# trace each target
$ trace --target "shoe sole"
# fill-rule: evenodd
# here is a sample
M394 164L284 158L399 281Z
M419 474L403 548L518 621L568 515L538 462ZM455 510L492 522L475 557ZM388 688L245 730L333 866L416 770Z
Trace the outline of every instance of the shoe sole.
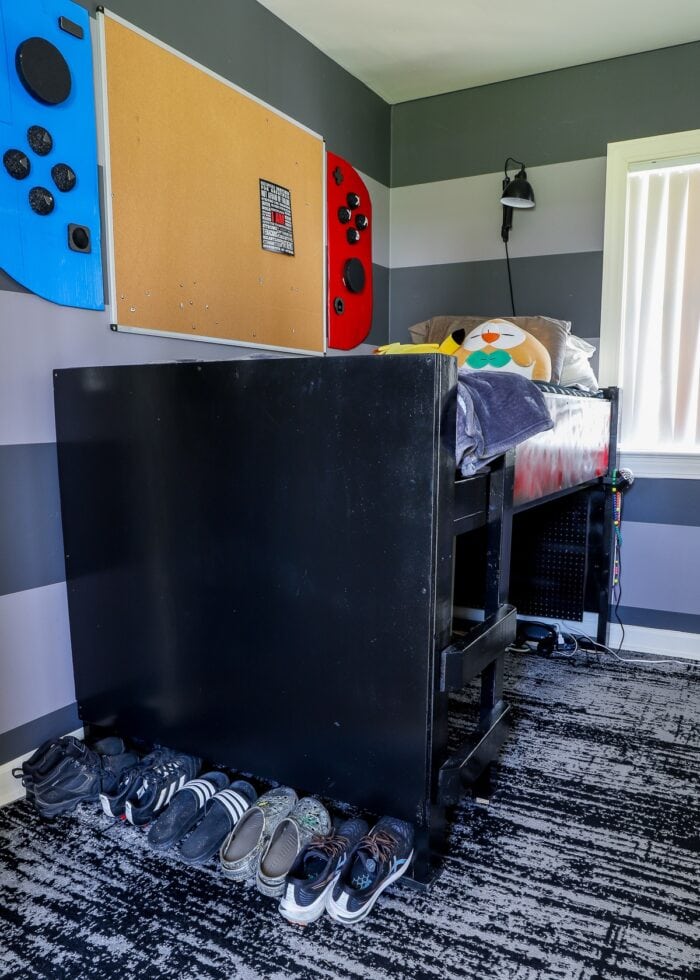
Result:
M282 877L278 879L271 879L263 877L258 870L256 877L256 884L259 892L267 897L276 898L281 898L284 894L286 881L286 877Z
M35 807L41 816L47 819L52 819L60 815L66 815L74 812L78 805L85 802L96 802L97 796L90 795L65 803L59 803L51 805L43 804L39 802L35 802Z
M413 857L413 849L402 867L388 877L384 881L368 901L358 912L348 915L341 913L335 908L331 892L326 908L329 915L333 920L346 925L351 925L362 920L368 916L378 898L383 892L387 888L407 872L410 867Z
M310 924L318 920L326 910L327 902L337 882L340 872L337 873L319 895L318 899L308 906L300 906L288 903L282 898L279 907L279 912L285 920L293 924L302 925Z

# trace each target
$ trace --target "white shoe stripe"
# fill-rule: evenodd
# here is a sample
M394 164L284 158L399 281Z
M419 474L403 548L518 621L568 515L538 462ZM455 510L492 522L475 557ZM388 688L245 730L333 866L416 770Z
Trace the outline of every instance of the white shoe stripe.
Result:
M154 812L158 811L164 804L165 800L165 796L167 791L167 787L164 787L161 792L156 803L154 808Z
M221 794L216 797L226 809L234 823L237 823L241 815L240 811L236 803L227 796Z

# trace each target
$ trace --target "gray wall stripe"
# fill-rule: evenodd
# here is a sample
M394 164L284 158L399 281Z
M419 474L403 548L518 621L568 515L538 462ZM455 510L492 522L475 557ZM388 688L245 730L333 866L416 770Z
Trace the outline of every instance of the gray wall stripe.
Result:
M700 615L687 613L671 612L662 610L641 608L621 605L619 609L620 620L625 625L700 634ZM613 614L611 621L614 625L616 620Z
M672 525L700 526L700 480L686 479L658 479L644 478L637 480L624 496L623 503L623 535L625 521Z
M408 341L407 328L417 322L439 314L484 314L490 316L508 314L510 310L506 263L504 259L396 269L391 272L390 316L390 341ZM511 261L516 311L520 314L539 314L572 321L572 331L583 338L599 336L602 272L602 252L585 252L521 258Z
M25 445L0 445L0 557L0 596L63 581L65 575L57 468L56 447L54 443Z
M392 111L392 187L500 171L507 156L512 155L532 166L606 155L608 142L697 128L700 124L700 41L688 44L594 63L395 105Z
M348 159L352 164L382 183L389 185L391 107L361 82L254 0L208 0L203 5L186 0L171 0L167 4L154 0L112 0L108 6L110 10L324 136L329 149ZM79 0L91 13L96 9L95 0Z
M29 291L23 286L0 269L0 291L6 291L21 292L25 293Z
M81 722L78 715L77 704L74 702L48 714L20 726L9 731L0 733L0 766L38 748L45 741L62 736L81 727Z

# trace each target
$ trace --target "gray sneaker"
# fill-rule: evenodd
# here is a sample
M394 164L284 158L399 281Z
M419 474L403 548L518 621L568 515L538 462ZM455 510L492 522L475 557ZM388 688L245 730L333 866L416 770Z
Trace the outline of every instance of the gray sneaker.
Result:
M254 806L245 812L234 829L224 841L219 852L221 866L225 875L235 880L242 880L252 877L256 874L260 859L270 839L280 822L291 813L297 802L297 793L291 787L279 787L269 791L258 798Z
M281 821L272 835L260 861L257 873L257 887L262 894L272 897L280 897L284 893L286 876L299 853L314 836L326 836L331 828L331 818L324 806L317 800L311 797L306 797L299 801L290 814Z

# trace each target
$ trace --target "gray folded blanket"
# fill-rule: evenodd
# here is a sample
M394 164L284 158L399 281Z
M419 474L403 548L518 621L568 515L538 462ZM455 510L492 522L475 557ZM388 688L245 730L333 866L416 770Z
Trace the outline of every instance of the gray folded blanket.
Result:
M547 409L542 392L530 381L514 373L491 371L474 371L462 369L458 374L456 459L458 469L463 476L473 475L495 458L536 433L552 428L554 424Z

